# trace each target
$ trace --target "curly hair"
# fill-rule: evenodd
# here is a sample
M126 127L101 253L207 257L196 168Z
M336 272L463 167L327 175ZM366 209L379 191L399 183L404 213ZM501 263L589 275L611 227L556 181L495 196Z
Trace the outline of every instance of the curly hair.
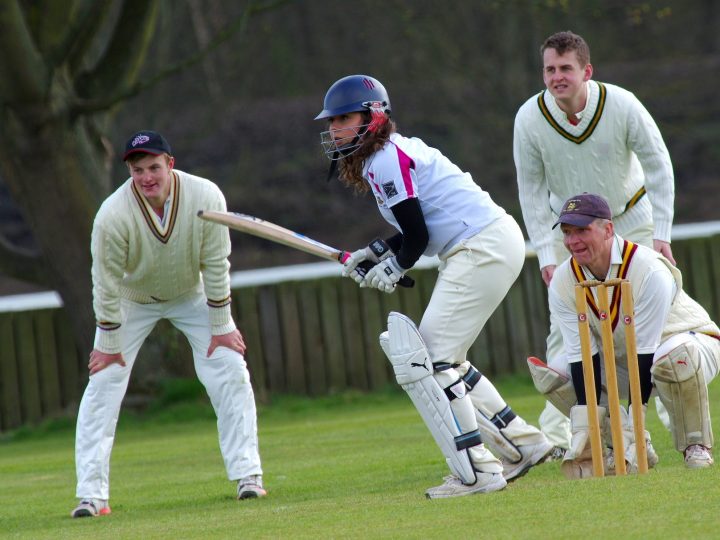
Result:
M379 150L386 144L389 139L391 134L397 132L397 127L395 122L390 118L376 131L372 132L368 132L364 135L360 148L352 154L339 161L339 178L345 185L354 189L355 193L362 194L368 192L369 188L362 175L363 167L366 159ZM370 112L362 112L364 124L370 123Z
M540 54L542 60L545 50L550 49L555 49L559 55L563 55L569 51L575 51L579 63L584 66L590 63L590 50L588 45L582 37L570 31L563 31L552 35L546 39L540 48Z

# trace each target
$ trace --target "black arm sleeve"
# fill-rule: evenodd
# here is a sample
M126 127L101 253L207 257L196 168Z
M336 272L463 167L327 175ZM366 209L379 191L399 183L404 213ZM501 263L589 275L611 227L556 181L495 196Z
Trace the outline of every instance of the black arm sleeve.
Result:
M587 405L587 399L585 390L583 369L582 362L576 362L570 363L571 376L576 395L578 399L578 405ZM600 355L595 353L592 358L594 377L596 398L598 402L601 394L601 388Z
M641 393L642 404L647 405L652 391L652 383L651 368L653 364L653 353L646 353L644 354L638 354L638 363ZM628 402L630 403L631 399L629 398ZM630 396L629 391L628 392L628 396Z
M392 207L391 210L402 232L386 240L395 253L398 264L404 269L409 269L414 265L426 249L429 240L429 236L423 213L417 198L409 198Z

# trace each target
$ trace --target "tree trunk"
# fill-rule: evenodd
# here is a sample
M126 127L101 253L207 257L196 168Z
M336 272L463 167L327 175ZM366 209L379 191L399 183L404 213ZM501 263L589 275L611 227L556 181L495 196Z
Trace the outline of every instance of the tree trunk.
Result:
M0 162L3 178L14 198L22 208L34 209L26 214L36 238L51 285L61 296L73 327L74 336L80 350L89 352L92 347L95 326L91 290L91 258L89 246L93 218L101 199L101 194L93 191L109 184L109 168L107 164L107 150L97 147L97 137L85 122L56 117L45 123L34 122L33 114L10 112L6 109L0 127Z

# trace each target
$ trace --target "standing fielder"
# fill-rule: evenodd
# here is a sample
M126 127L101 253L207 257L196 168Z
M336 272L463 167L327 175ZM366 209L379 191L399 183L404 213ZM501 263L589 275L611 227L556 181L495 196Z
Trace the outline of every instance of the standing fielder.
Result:
M549 287L556 267L567 255L558 230L548 235L564 201L575 193L586 191L601 194L608 200L616 229L623 237L656 250L674 264L670 243L673 216L674 178L670 157L657 126L648 112L633 94L617 86L594 81L589 48L583 38L571 32L561 32L548 37L540 49L543 62L543 79L547 89L531 98L519 109L515 120L513 148L522 214L530 240L537 254L543 280ZM558 448L567 449L569 444L568 420L548 402L540 418L541 429ZM561 335L551 315L550 333L547 339L547 364L552 369L564 362ZM543 364L536 362L529 365L539 391L547 394L553 391L553 385L539 383L548 374Z
M131 177L102 204L94 222L91 245L94 307L97 323L95 342L89 361L90 377L80 405L76 435L77 506L72 513L72 517L91 517L108 514L110 456L121 404L137 353L145 339L160 319L167 319L188 338L193 352L195 369L210 398L218 419L219 442L229 480L238 481L237 496L241 499L264 496L261 465L258 450L254 396L244 358L245 343L232 318L230 307L229 255L231 248L228 229L195 218L199 209L226 210L225 200L220 190L210 181L175 169L170 147L166 140L156 132L140 131L128 140L124 155Z
M372 191L382 217L400 232L386 241L377 240L350 255L342 272L364 287L374 287L391 294L401 278L422 254L440 257L439 277L418 329L404 314L390 313L387 331L380 336L381 345L393 365L397 379L410 396L444 454L453 474L442 485L427 490L428 498L444 498L499 490L544 458L552 447L543 434L514 413L489 380L467 361L467 351L520 272L524 259L524 242L518 224L471 179L443 155L416 138L406 138L397 133L390 115L390 99L381 82L366 75L352 75L336 81L325 95L324 108L316 118L327 121L328 130L322 133L323 145L334 166L339 162L341 180L361 192ZM377 265L362 276L356 265L368 259ZM503 458L498 460L486 447L483 441Z
M550 308L560 327L565 347L565 365L559 369L571 376L577 403L568 411L571 421L572 443L564 457L563 470L570 478L591 476L592 460L589 439L588 415L575 298L575 284L586 280L627 279L631 285L635 308L635 326L643 415L653 386L671 417L671 431L676 449L683 453L686 466L690 468L710 467L713 463L711 451L713 436L710 418L707 385L717 374L720 364L720 330L702 306L683 292L681 272L662 255L646 247L638 245L615 234L610 206L598 195L585 193L572 197L564 203L558 221L565 245L571 256L557 268L549 289ZM596 395L600 396L600 355L602 351L601 328L596 287L584 290L588 301ZM624 324L619 323L622 300L620 287L608 287L617 365L627 372ZM625 457L629 471L637 470L632 413L621 408ZM646 432L648 464L652 468L658 461ZM616 460L622 458L611 453L607 463L611 471ZM601 426L605 421L605 407L597 407Z

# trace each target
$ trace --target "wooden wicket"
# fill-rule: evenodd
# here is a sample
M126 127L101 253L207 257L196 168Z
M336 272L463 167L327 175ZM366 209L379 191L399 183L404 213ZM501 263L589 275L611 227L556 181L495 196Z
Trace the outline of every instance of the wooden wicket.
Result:
M634 323L634 304L631 285L627 279L610 279L605 281L589 280L576 284L575 295L582 356L584 381L586 393L593 469L593 476L604 476L603 452L601 439L590 338L586 289L597 288L598 306L601 324L601 333L613 448L615 459L615 474L626 475L625 452L623 440L611 315L609 311L607 288L617 286L621 287L623 322L625 326L626 352L631 396L638 469L639 474L648 471L644 424Z

